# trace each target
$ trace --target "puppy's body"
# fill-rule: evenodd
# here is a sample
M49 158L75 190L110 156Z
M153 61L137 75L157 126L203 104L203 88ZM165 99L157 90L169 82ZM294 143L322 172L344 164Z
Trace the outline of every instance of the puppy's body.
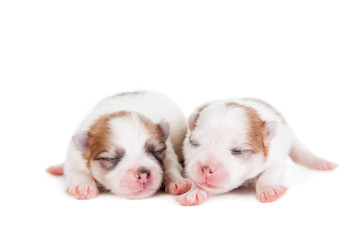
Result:
M209 197L209 193L217 194L227 192L242 185L250 179L256 178L256 184L257 198L262 202L271 202L282 196L287 191L281 181L285 168L286 159L290 155L295 162L314 169L325 170L331 170L335 168L336 164L321 159L309 152L297 139L292 131L278 111L265 102L255 99L232 99L216 101L199 107L192 115L189 120L189 129L184 143L185 169L187 176L198 186L179 198L180 203L184 205L195 205L201 203Z
M178 160L182 158L181 148L183 139L186 133L186 125L184 116L176 104L170 99L158 93L149 92L121 94L108 98L99 103L81 124L77 133L70 142L67 156L64 166L64 172L67 184L67 192L79 199L86 199L95 197L98 193L98 185L120 196L131 198L144 198L152 195L159 189L164 178L167 191L173 194L180 194L190 189L190 183L181 177L182 168ZM53 173L60 168L54 168Z

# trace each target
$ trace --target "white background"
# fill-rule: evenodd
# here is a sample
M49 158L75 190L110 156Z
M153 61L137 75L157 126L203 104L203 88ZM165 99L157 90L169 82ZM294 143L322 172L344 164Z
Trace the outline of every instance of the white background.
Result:
M1 0L0 5L0 56L1 158L0 239L141 239L359 239L359 169L360 165L359 150L360 119L359 115L360 45L360 10L358 1L307 0L297 1L196 1L147 0L143 1L66 1L34 1ZM175 200L174 196L159 194L147 200L128 200L106 194L89 201L78 201L66 195L63 177L52 177L45 172L46 167L64 161L68 141L85 114L101 99L112 94L132 90L155 90L163 92L178 101L187 117L197 105L205 101L228 97L258 97L271 103L281 111L301 139L316 153L341 165L336 171L329 173L314 172L290 163L287 175L290 191L276 203L262 204L257 201L253 191L236 191L212 198L200 207L181 207Z

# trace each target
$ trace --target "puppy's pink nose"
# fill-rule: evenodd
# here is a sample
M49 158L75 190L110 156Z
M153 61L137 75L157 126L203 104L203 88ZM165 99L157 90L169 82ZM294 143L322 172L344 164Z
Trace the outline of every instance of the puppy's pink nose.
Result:
M215 172L215 168L213 168L207 165L206 165L202 167L201 170L204 174L209 175L213 174Z
M138 182L145 183L149 181L150 179L151 174L150 170L149 170L146 168L142 167L138 169L136 174L136 178Z

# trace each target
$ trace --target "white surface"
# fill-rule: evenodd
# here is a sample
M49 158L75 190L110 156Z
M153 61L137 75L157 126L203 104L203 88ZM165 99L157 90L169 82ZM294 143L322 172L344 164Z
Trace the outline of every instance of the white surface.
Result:
M0 53L1 165L0 169L1 191L0 217L1 223L0 239L7 239L144 239L359 239L358 218L360 213L358 188L359 184L359 89L356 85L360 78L360 17L359 1L243 1L122 1L0 1ZM179 102L187 115L199 104L208 100L226 97L258 97L268 101L281 111L301 139L317 154L340 164L340 168L330 173L318 173L289 164L288 178L292 186L287 194L277 202L263 205L257 201L253 192L238 191L212 198L202 206L185 208L178 205L174 196L159 194L151 199L132 201L105 194L91 201L77 201L64 193L64 179L50 176L45 172L45 167L64 161L67 142L85 114L102 98L117 92L140 89L149 89L165 92Z

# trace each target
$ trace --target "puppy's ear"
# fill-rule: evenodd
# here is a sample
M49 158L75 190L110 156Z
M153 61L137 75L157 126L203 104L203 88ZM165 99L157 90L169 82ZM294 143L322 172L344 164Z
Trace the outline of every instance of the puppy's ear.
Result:
M72 140L77 148L83 153L81 154L86 154L90 151L89 138L90 137L88 133L87 132L83 132L78 134L74 136L73 136Z
M269 145L271 140L273 139L276 134L278 126L278 123L275 121L266 121L264 124L264 141L265 145Z
M158 125L161 131L162 136L165 142L168 139L170 130L170 126L168 122L164 121L161 121Z

